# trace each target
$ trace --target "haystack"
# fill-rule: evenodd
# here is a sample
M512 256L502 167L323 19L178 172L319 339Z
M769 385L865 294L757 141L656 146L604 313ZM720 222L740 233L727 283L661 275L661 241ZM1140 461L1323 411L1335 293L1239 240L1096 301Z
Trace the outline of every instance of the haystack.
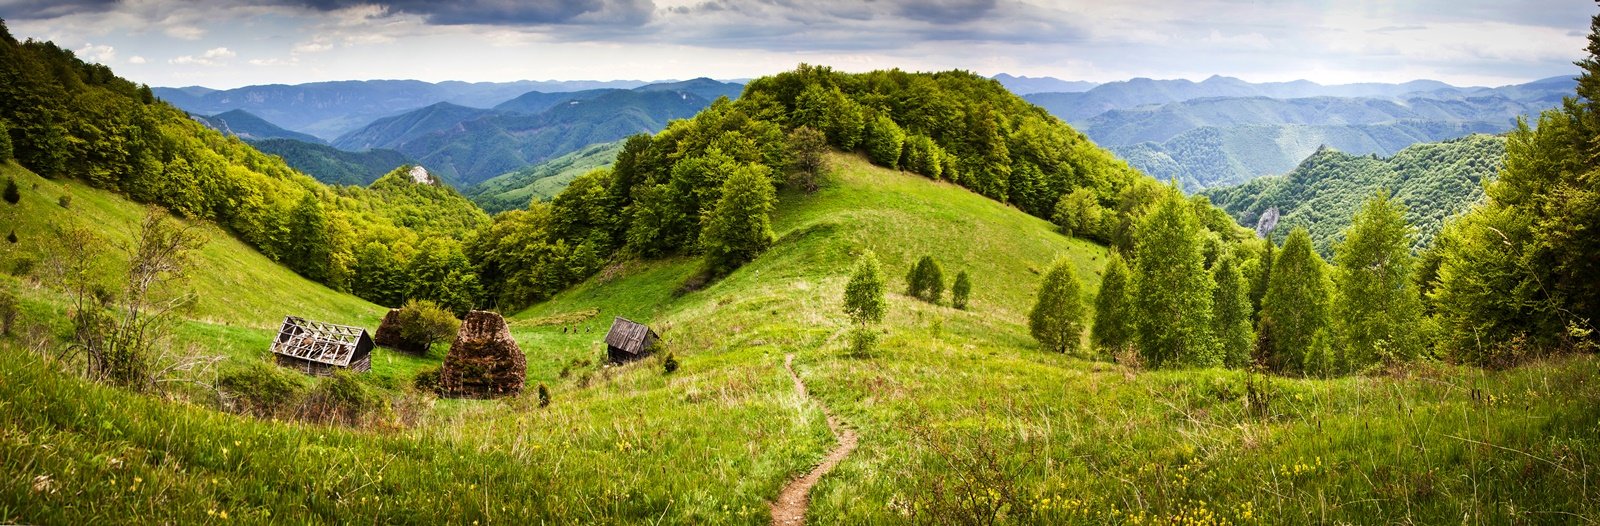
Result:
M475 398L488 398L517 395L523 389L526 375L526 357L512 337L503 318L497 313L482 311L471 311L463 321L440 371L440 391L443 396Z
M404 336L402 330L401 309L391 309L382 320L376 332L373 336L374 342L378 345L396 350L413 354L424 354L428 352L429 342L408 340Z

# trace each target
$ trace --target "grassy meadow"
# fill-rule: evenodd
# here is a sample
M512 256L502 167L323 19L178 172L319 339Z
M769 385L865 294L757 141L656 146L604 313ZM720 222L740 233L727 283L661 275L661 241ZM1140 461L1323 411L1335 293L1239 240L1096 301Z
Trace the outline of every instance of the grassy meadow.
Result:
M835 175L815 194L783 192L772 222L778 241L760 258L720 280L686 290L700 260L615 261L596 277L506 319L528 358L528 394L498 401L440 400L406 391L411 375L442 360L441 348L422 358L379 350L368 382L389 392L395 419L361 430L220 413L197 395L168 400L87 383L32 352L22 335L0 340L0 522L69 523L377 522L402 524L541 523L758 524L770 522L767 505L787 480L808 470L834 444L819 403L796 394L782 364L789 352L813 396L861 433L861 445L814 489L809 518L818 525L1000 522L1044 524L1579 523L1600 521L1600 361L1586 354L1497 372L1432 363L1388 373L1327 380L1301 380L1222 370L1140 371L1113 364L1101 356L1042 353L1027 333L1026 316L1043 271L1057 258L1069 258L1091 298L1107 255L1104 247L1057 234L1050 224L950 184L870 166L857 156L834 155ZM384 309L300 279L221 232L213 231L189 283L200 297L177 339L240 363L264 359L272 327L287 313L374 328ZM18 236L60 221L82 221L109 236L131 231L143 209L109 194L36 177L10 165L24 187ZM889 278L889 312L878 348L866 357L848 352L840 298L852 264L865 249L877 253ZM928 253L940 260L947 282L964 269L973 278L973 299L965 311L901 295L909 266ZM614 315L650 323L666 344L658 356L621 367L602 367L602 338ZM66 337L63 301L46 283L0 275L24 299L24 320ZM42 255L46 242L24 239L4 261ZM538 383L549 386L553 402L542 409L531 392ZM670 351L683 367L663 374L662 357ZM70 214L55 202L67 191L74 195Z

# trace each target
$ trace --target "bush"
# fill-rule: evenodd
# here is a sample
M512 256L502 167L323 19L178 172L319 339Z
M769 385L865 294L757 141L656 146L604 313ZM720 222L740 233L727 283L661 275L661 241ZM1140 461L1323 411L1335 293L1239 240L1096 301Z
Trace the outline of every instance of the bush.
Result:
M434 393L438 393L439 389L441 373L438 367L421 370L413 379L413 387L416 391Z
M908 286L908 295L936 304L940 301L944 288L942 270L938 263L930 256L923 256L907 275Z
M548 388L545 384L541 383L537 386L537 394L539 402L539 407L543 408L548 406L551 402L551 396Z
M971 284L969 276L966 271L960 271L956 277L951 291L952 295L951 300L953 307L964 310L968 306L971 289Z
M310 391L300 409L300 416L306 420L356 426L372 423L383 416L388 410L388 406L384 399L371 388L357 380L356 377L344 371L337 371L331 376L322 378Z
M869 356L871 351L876 345L879 338L879 334L874 328L868 327L858 327L851 330L849 334L851 352L854 356L861 357Z
M216 386L232 400L233 409L237 412L259 416L271 416L278 415L297 404L306 391L304 377L265 362L255 362L248 366L233 369L220 374Z
M16 295L9 287L0 287L0 335L10 335L16 320L19 314L19 303Z
M14 229L8 235L6 239L9 243L14 244L19 242L19 239Z
M21 198L19 189L14 178L8 177L6 185L3 192L3 197L6 202L15 206L19 202Z
M433 344L453 338L460 327L460 321L451 313L432 301L426 300L409 300L401 309L399 315L399 328L400 336L410 350L425 355Z
M58 198L58 203L60 207L64 208L70 208L72 201L71 195L63 195Z
M680 365L674 354L668 353L663 363L664 372L667 374L673 373L678 370Z

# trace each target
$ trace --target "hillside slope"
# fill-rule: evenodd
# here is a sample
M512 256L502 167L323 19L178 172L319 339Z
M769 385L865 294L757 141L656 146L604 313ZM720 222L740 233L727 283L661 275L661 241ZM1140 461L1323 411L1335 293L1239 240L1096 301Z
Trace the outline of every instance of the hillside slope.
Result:
M1022 523L1178 522L1198 515L1256 524L1264 515L1295 522L1319 519L1432 522L1475 512L1495 519L1528 518L1524 509L1591 516L1596 510L1569 491L1594 469L1575 460L1550 467L1526 459L1581 448L1592 429L1597 361L1590 355L1507 372L1447 369L1424 371L1417 377L1292 380L1216 370L1143 372L1038 350L1023 327L1040 268L1057 257L1070 258L1092 294L1105 249L1059 235L1048 223L954 186L871 166L857 157L835 156L837 174L816 194L784 193L773 220L779 241L763 256L700 291L680 291L699 263L687 258L622 263L553 299L511 317L514 335L528 354L528 380L552 386L552 405L541 408L531 396L500 402L463 401L431 405L411 427L362 431L245 419L90 385L62 375L27 353L0 353L8 381L0 383L0 401L42 410L0 412L7 434L0 451L10 468L0 475L0 519L42 523L83 522L111 516L173 522L249 521L544 522L767 524L767 503L787 479L809 468L831 442L818 403L796 395L782 365L786 353L817 396L861 435L860 447L815 489L809 519L821 523L891 523L994 519ZM838 303L851 261L867 248L884 257L890 312L880 348L869 356L852 355L840 337L847 325ZM905 267L928 252L975 277L974 305L962 312L901 296ZM660 357L621 367L596 367L603 332L615 314L650 323L682 365L676 373L662 374ZM1475 484L1512 488L1489 510L1471 492ZM1476 390L1526 400L1501 404L1476 401ZM1436 380L1456 377L1473 391Z
M625 141L592 145L547 161L492 178L466 189L464 193L487 212L494 213L527 207L531 199L549 200L557 195L576 178L592 170L609 166L615 161Z

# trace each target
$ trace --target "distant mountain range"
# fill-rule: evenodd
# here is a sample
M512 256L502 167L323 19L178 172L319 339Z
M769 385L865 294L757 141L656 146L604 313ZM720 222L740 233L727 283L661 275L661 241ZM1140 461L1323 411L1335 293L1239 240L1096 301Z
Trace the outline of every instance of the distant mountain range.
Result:
M1002 72L992 78L1014 93L1022 95L1045 92L1083 92L1098 86L1098 83L1083 81L1070 81L1049 77L1039 77L1013 76Z
M317 144L327 144L321 139L314 136L285 129L278 126L244 110L231 110L226 112L208 116L191 114L192 118L213 129L249 141L271 139L288 139Z
M258 85L226 90L216 90L202 87L152 88L155 95L190 113L210 115L237 109L243 109L285 128L331 140L380 118L442 102L472 107L488 108L531 91L562 92L609 88L628 89L648 84L644 81L525 81L494 83L488 82L471 83L452 81L434 83L412 80L373 80L325 82L291 85Z
M576 92L555 98L543 93L527 93L492 109L478 109L442 103L383 119L333 140L337 148L356 151L374 148L397 150L462 188L595 144L615 141L633 134L659 132L670 120L691 117L720 96L737 96L743 86L704 78L681 82L645 85L629 90L610 89Z
M1426 80L1397 84L1354 84L1326 86L1305 81L1254 84L1227 77L1213 77L1202 82L1139 79L1105 84L1081 93L1035 93L1025 97L1071 123L1101 146L1106 147L1140 170L1161 180L1178 179L1188 191L1241 183L1260 176L1286 173L1324 145L1352 154L1392 155L1413 144L1442 141L1475 133L1500 133L1510 129L1518 116L1530 116L1559 104L1562 97L1572 92L1576 81L1570 77L1554 77L1524 84L1496 88L1458 87Z

